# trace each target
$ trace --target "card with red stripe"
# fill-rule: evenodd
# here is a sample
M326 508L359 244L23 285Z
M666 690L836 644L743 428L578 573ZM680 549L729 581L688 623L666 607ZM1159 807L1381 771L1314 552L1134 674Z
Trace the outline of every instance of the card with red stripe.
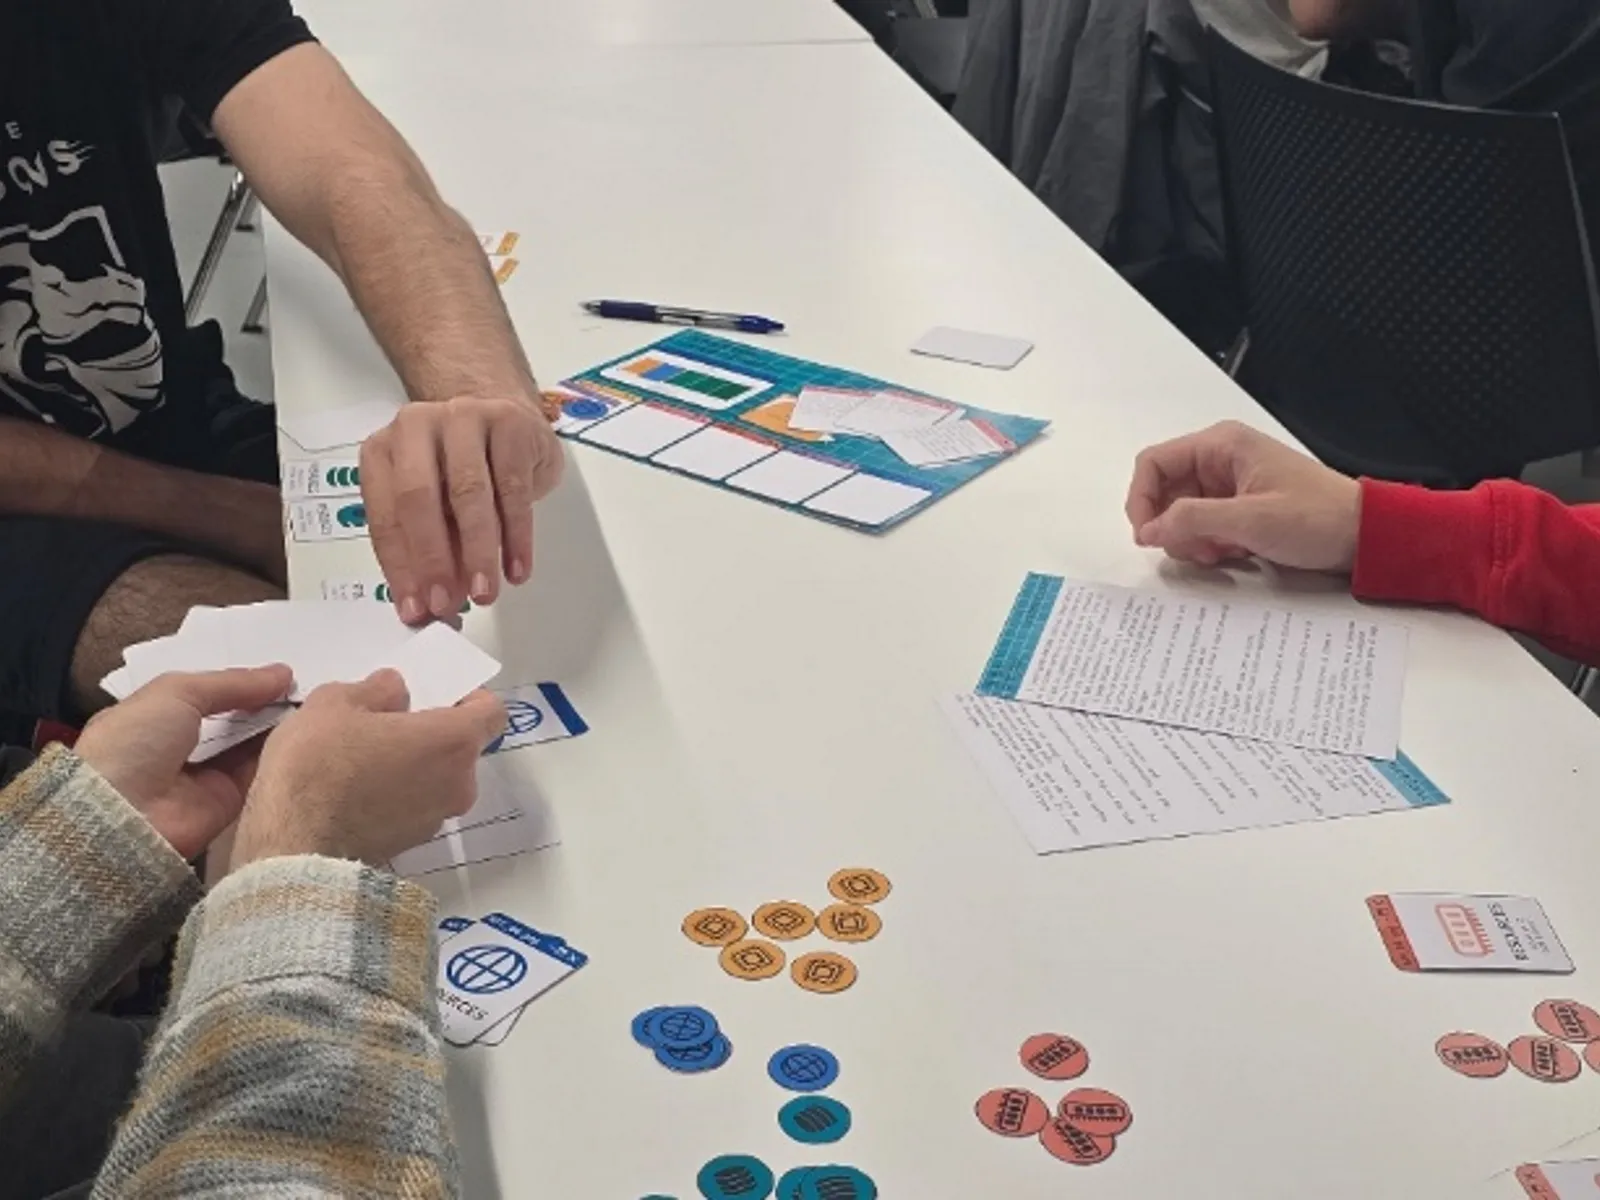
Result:
M1404 971L1502 971L1561 974L1571 973L1575 969L1538 900L1504 895L1463 895L1439 893L1396 893L1370 896L1366 903L1393 964Z

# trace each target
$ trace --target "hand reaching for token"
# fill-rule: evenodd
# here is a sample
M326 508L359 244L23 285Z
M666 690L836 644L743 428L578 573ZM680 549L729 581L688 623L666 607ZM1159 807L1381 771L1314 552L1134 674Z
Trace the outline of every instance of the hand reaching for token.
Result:
M505 710L495 695L479 689L453 708L408 712L407 688L398 673L385 669L356 684L330 684L319 688L267 738L234 842L233 867L266 858L302 854L347 858L378 865L434 836L444 819L466 813L476 798L476 767L483 749L505 730Z
M1161 549L1175 559L1206 565L1255 556L1286 567L1347 573L1354 565L1360 522L1361 484L1243 424L1229 422L1146 449L1138 456L1125 507L1137 544Z
M560 444L551 427L550 403L521 397L460 396L449 400L408 403L389 425L367 439L360 451L360 477L373 546L402 619L411 625L456 614L468 598L479 604L491 604L498 596L502 577L517 586L531 577L533 549L533 505L559 483L564 460Z

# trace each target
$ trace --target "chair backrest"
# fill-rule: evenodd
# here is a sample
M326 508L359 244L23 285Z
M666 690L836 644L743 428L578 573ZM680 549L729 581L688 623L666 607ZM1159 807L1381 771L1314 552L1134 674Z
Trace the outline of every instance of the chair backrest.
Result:
M1514 471L1536 459L1600 444L1600 342L1593 269L1559 118L1467 110L1359 93L1304 79L1259 62L1212 31L1209 40L1231 263L1249 327L1252 389L1265 405L1337 466L1381 475L1394 456L1379 430L1403 429L1451 479L1463 481Z

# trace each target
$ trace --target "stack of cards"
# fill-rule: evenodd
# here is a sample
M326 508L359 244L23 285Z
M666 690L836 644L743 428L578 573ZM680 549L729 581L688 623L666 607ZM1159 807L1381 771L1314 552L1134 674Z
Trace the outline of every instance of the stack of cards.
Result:
M294 671L294 686L285 703L257 713L209 717L203 724L201 742L190 761L201 762L271 727L321 683L358 681L382 667L394 668L406 681L413 711L451 706L498 673L501 664L447 625L433 624L419 630L408 627L387 607L304 601L271 601L234 608L193 608L176 634L127 648L123 665L102 681L102 688L120 700L166 671L206 671L286 662Z
M987 423L968 419L959 407L930 398L894 391L863 392L823 387L802 388L787 421L790 428L804 433L871 438L882 442L906 463L921 468L944 466L1007 453L1016 448L1014 443Z
M502 913L492 913L477 921L459 917L446 917L439 925L440 951L437 983L443 1036L452 1046L499 1045L510 1032L529 1003L587 963L589 957L555 935L544 933Z
M397 874L413 877L544 849L558 843L559 838L552 811L542 795L514 770L507 759L497 754L487 754L477 762L477 798L472 808L460 818L448 819L434 839L395 857L391 864Z

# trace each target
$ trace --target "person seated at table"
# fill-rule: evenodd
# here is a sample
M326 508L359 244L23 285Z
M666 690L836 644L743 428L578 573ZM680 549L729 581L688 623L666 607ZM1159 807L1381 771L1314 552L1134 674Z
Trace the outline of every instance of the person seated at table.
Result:
M456 1156L446 1107L435 981L435 904L428 891L383 869L391 856L431 838L443 820L471 807L480 751L504 729L505 710L491 693L477 691L456 707L408 714L405 684L390 670L359 683L321 687L270 735L202 766L187 765L205 714L260 707L287 694L291 672L279 667L162 677L91 721L72 750L53 747L0 794L0 1194L34 1197L60 1193L114 1198L258 1195L373 1197L458 1195ZM148 949L182 926L169 1005L148 1046L132 1108L133 1066L63 1062L63 1035L86 1011ZM233 872L204 897L186 861L237 816ZM136 1064L142 1032L120 1031ZM82 1095L86 1080L105 1094Z
M1531 635L1563 656L1600 666L1600 505L1567 506L1545 492L1513 481L1490 481L1462 493L1347 477L1258 431L1230 422L1146 449L1137 457L1125 511L1138 545L1161 549L1175 559L1209 566L1253 556L1286 567L1351 575L1352 592L1360 599L1454 606L1495 624Z
M1338 40L1384 37L1407 43L1411 50L1413 79L1418 97L1463 106L1521 111L1556 111L1569 118L1569 133L1582 176L1591 159L1600 159L1600 7L1591 0L1326 0L1288 0L1297 29L1308 36Z
M411 624L495 599L503 578L521 584L532 570L532 503L557 481L562 453L541 411L534 378L472 228L445 204L415 153L362 96L285 0L89 0L88 4L8 3L0 14L0 715L78 719L109 701L97 686L128 645L173 631L192 606L238 604L280 595L286 578L272 411L238 394L215 325L189 329L149 128L174 98L217 136L275 217L338 273L414 401L361 450L361 484L376 552L402 615Z

